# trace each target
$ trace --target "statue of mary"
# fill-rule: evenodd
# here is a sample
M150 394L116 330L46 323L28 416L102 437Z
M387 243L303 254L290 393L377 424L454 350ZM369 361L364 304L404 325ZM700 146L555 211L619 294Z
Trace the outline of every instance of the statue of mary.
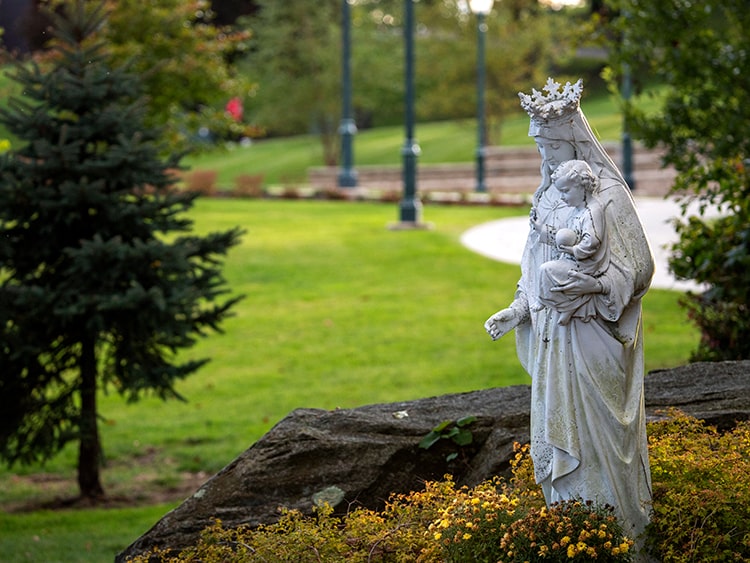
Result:
M643 387L644 368L641 300L650 286L654 265L653 256L629 190L619 170L594 135L579 106L583 82L561 85L550 78L542 92L534 90L531 95L520 93L521 105L531 117L529 135L534 138L542 158L541 172L542 182L534 194L532 214L536 227L530 229L522 258L521 275L513 303L490 317L484 327L495 340L515 327L518 358L532 379L531 432L531 453L537 482L541 484L547 503L571 499L582 499L613 506L626 531L635 538L643 531L649 520L651 489L646 436ZM595 315L560 323L562 314L553 307L529 307L540 302L538 278L541 264L555 258L555 232L566 225L569 211L550 177L559 164L570 159L585 160L599 179L598 199L604 209L610 254L609 263L597 277L571 270L568 279L552 290L574 297L589 294Z

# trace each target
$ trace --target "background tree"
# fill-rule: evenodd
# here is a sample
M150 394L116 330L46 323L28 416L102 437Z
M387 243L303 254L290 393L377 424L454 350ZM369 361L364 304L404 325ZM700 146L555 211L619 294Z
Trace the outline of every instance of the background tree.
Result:
M302 2L283 2L276 0L258 0L259 11L256 17L247 21L252 29L251 51L243 68L254 69L259 85L252 107L253 118L271 134L281 136L312 132L319 134L323 143L325 164L336 164L338 154L336 136L340 118L340 17L340 0L322 0L313 5Z
M145 3L132 0L107 0L108 8L111 14L104 31L116 64L132 61L133 70L141 74L146 93L151 99L147 115L147 123L165 127L165 137L172 146L196 146L197 133L202 128L211 132L211 140L234 139L259 133L250 124L232 119L224 110L227 100L236 97L248 102L253 89L251 76L236 74L232 61L247 47L248 34L232 25L239 15L256 12L255 2L239 2L235 0L162 0ZM9 17L26 49L31 50L36 57L44 56L44 47L49 37L47 31L50 21L43 7L63 6L67 0L29 0L23 12L0 15L0 23Z
M666 148L666 162L675 166L678 173L673 192L722 206L727 215L718 220L691 219L677 228L681 239L673 246L670 267L677 276L707 284L709 289L697 295L688 295L683 301L692 319L702 331L702 339L693 359L750 359L750 323L748 312L750 292L750 75L747 71L750 66L750 12L743 0L704 0L699 6L676 0L658 2L625 0L610 3L620 14L618 25L621 36L616 65L629 64L642 85L646 79L658 81L660 106L658 113L646 114L629 107L632 132L650 146L661 144Z
M499 144L503 119L508 113L520 111L517 93L544 83L553 65L560 62L569 49L561 31L566 26L553 27L553 16L535 0L507 0L496 3L487 18L485 69L486 82L485 97L488 132L487 138L491 144ZM420 38L421 57L418 68L420 100L418 108L420 117L431 120L464 118L476 116L477 40L477 17L466 10L466 4L458 1L447 2L421 7L422 17L429 32Z
M219 325L238 298L222 298L227 292L221 273L220 257L240 239L237 229L201 237L189 234L192 222L181 214L191 207L195 196L173 189L176 158L161 160L158 130L144 126L145 110L139 80L130 70L111 66L101 44L91 40L104 21L102 6L88 11L85 0L77 0L68 7L65 17L54 17L57 41L50 67L18 66L14 76L28 97L12 99L7 109L0 111L0 119L21 141L0 157L0 421L0 458L7 462L31 463L50 458L70 441L79 441L78 481L82 497L96 498L103 494L100 476L101 450L97 421L97 390L113 387L130 401L150 392L164 399L179 397L174 384L203 365L206 360L178 363L176 353Z
M242 64L257 76L258 88L251 110L254 119L274 136L314 132L322 134L326 164L336 164L338 145L336 135L340 119L340 0L327 0L311 9L307 5L276 0L258 0L259 14L243 20L253 34L251 53ZM417 117L421 120L472 118L476 113L476 19L461 0L421 0L414 11L417 19L415 84ZM562 33L553 26L550 11L540 7L536 0L510 0L498 3L488 20L487 49L487 99L488 120L498 132L502 117L510 108L517 109L517 91L543 82L552 63L566 52ZM404 109L403 0L359 0L352 3L352 77L355 114L360 128L402 123Z
M213 140L256 135L254 129L232 119L225 111L225 105L233 96L248 101L254 87L249 76L236 72L233 62L247 47L249 32L213 24L214 13L208 0L162 0L146 3L136 0L108 0L107 5L110 14L103 32L115 64L129 63L133 71L141 76L149 100L146 124L166 127L165 133L172 146L181 146L196 138L201 127L211 132Z

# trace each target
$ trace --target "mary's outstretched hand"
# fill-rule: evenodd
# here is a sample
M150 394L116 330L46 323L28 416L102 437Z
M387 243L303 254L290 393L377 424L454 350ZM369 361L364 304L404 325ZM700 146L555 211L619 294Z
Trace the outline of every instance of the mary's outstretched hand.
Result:
M517 310L510 307L499 311L491 316L484 324L485 329L493 340L497 340L520 324L521 320L521 316Z

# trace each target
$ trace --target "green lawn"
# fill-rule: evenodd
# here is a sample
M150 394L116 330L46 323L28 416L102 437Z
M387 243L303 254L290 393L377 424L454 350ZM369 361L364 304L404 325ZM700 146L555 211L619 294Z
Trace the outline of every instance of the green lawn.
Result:
M102 433L108 460L104 484L110 493L136 499L132 508L0 514L0 561L105 561L148 529L169 506L143 507L148 491L173 486L184 472L215 472L244 450L290 411L299 407L342 408L529 382L517 361L512 337L492 343L481 326L487 316L511 301L519 267L500 264L467 251L459 242L459 235L470 226L504 216L527 213L523 208L473 207L426 205L423 218L435 224L433 230L393 232L386 226L398 218L397 204L310 201L201 199L193 213L199 231L215 230L241 224L248 232L227 259L226 275L233 290L246 296L224 328L226 333L203 340L185 357L211 357L213 362L178 386L189 401L163 403L153 397L128 406L114 393L101 396ZM684 364L697 336L676 304L677 293L653 290L644 301L647 369ZM0 506L7 508L30 498L39 500L75 492L72 447L46 466L0 472Z

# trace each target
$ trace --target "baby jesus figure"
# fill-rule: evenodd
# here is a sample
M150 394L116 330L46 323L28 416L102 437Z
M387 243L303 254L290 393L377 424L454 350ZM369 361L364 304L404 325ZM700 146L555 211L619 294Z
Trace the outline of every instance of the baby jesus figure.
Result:
M571 272L580 272L597 278L605 272L610 262L609 249L606 238L606 226L605 211L595 194L598 184L598 180L587 163L580 160L570 160L561 164L552 174L552 181L561 195L561 201L572 209L565 226L556 232L554 243L560 254L558 258L541 263L539 277L539 302L534 306L535 311L549 306L561 313L559 324L568 324L573 317L587 322L596 316L596 309L591 302L595 294L567 295L564 287L569 280ZM532 226L538 230L543 227L532 219Z

